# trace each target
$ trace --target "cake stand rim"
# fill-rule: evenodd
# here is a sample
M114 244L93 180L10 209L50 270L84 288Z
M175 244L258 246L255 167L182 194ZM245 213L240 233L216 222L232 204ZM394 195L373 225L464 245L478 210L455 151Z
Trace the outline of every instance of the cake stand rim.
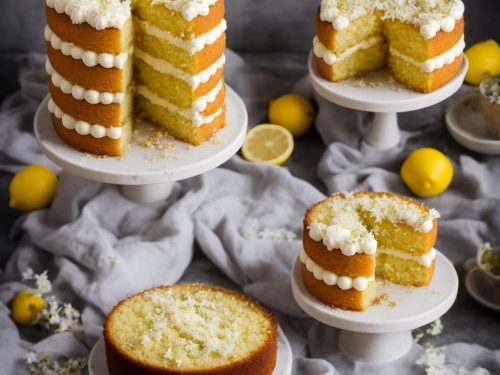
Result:
M350 80L344 80L337 83L326 80L319 75L316 64L314 60L313 51L311 50L308 60L308 68L310 81L315 91L326 100L344 107L356 110L367 111L377 113L398 113L411 111L426 108L439 103L450 97L458 91L462 85L468 68L468 61L466 56L462 53L462 64L459 70L453 78L443 86L430 93L419 93L410 89L402 89L406 94L410 93L411 97L407 99L393 100L374 100L373 98L380 94L380 89L373 87L356 88L356 93L363 92L371 98L363 99L359 97L346 96L345 92L342 88L342 83ZM402 94L394 92L394 95L398 95L402 98ZM333 87L339 88L334 91Z
M452 264L440 251L436 250L436 263L439 263L439 267L449 267L449 272L452 278L451 282L452 286L449 290L447 296L439 304L435 305L430 309L415 316L410 316L404 319L389 319L382 321L362 321L350 319L340 316L340 314L362 314L366 317L370 310L369 309L363 312L350 312L343 310L330 309L326 312L327 306L318 300L306 290L301 278L300 259L297 258L292 268L291 277L292 292L296 302L308 315L324 324L341 329L346 330L363 333L382 333L398 332L415 329L430 323L445 314L451 308L455 301L457 296L459 284L458 276ZM436 264L436 271L438 271L438 264Z
M230 133L231 137L225 147L215 152L206 158L176 168L172 171L167 169L161 170L138 172L123 172L106 169L100 169L82 164L82 158L87 154L67 146L56 134L51 121L44 121L41 116L48 116L47 103L51 94L45 96L36 111L34 119L34 129L35 137L44 155L61 169L75 175L98 182L123 185L144 185L174 182L182 180L202 174L216 168L228 160L238 152L244 141L248 125L248 112L242 99L230 86L226 84L226 107L232 106L227 109L226 118L227 120L229 111L235 111L230 125L218 131L218 135ZM209 141L189 151L194 153L198 147L211 146L216 150L217 145L209 145ZM73 150L70 157L61 154L65 149ZM45 138L48 131L50 141L54 141L56 145L49 145ZM127 153L121 163L127 163ZM189 146L186 142L181 144ZM113 156L108 158L115 159Z
M276 367L273 371L273 375L291 375L292 373L293 355L289 341L280 325L278 325L278 339L277 337L278 345ZM89 375L109 375L109 371L106 363L104 337L102 335L96 342L90 351L87 363L88 365Z

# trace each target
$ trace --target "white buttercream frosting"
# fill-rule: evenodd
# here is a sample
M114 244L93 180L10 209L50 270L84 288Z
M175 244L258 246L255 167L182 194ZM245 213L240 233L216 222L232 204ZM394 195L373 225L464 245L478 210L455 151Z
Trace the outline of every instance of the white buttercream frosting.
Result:
M398 250L380 249L379 252L383 254L386 254L407 260L411 260L418 263L423 266L427 268L431 266L433 262L436 257L436 251L433 247L428 253L421 255L417 256L413 256L405 252L399 251Z
M214 5L218 0L151 0L152 5L161 4L168 8L176 11L181 13L184 18L188 21L190 21L199 16L207 16L210 11L210 6Z
M112 139L120 139L122 132L122 127L107 127L102 125L96 124L91 124L85 121L78 120L71 116L63 112L55 103L51 97L48 103L48 108L49 112L53 114L56 118L60 119L64 127L69 130L75 130L78 134L83 135L90 135L95 138L102 138L107 136Z
M370 282L375 281L375 275L368 277L356 277L354 278L347 276L338 275L323 268L314 262L307 254L303 248L300 253L300 260L306 267L309 272L313 273L314 277L319 280L330 286L337 285L341 290L346 290L354 288L358 291L362 291L366 290Z
M186 50L189 54L193 55L202 50L208 45L215 43L223 34L227 28L227 22L223 19L216 27L206 33L196 37L192 37L191 39L186 39L178 37L168 31L162 30L156 27L150 23L145 21L140 21L146 34L153 36L166 41L171 44L179 48Z
M382 36L373 36L364 41L363 41L348 49L343 53L341 55L337 56L331 51L323 44L321 42L317 36L313 39L313 49L314 53L318 58L322 58L326 64L331 65L335 63L343 60L356 52L360 50L367 49L373 46L382 40Z
M70 56L75 59L82 60L85 65L89 67L93 67L99 65L105 68L112 68L123 69L128 58L130 52L123 52L118 54L100 53L88 50L85 50L77 46L72 43L63 41L59 36L54 33L48 25L47 25L44 32L45 38L55 50L60 50L66 56Z
M91 104L110 104L114 103L118 104L122 103L125 94L121 93L99 92L95 90L89 90L72 83L61 76L52 66L48 58L46 61L46 70L50 77L52 83L55 87L60 88L63 93L72 95L77 100L84 100Z
M171 75L183 80L191 86L194 90L201 84L208 82L211 76L213 76L218 70L224 66L225 62L225 55L223 55L211 66L205 70L195 75L189 74L164 60L156 58L137 48L135 50L135 57L139 58L156 70L161 73Z
M177 106L154 93L145 86L137 86L137 94L146 98L154 104L168 109L169 111L178 113L192 121L194 126L198 127L211 122L222 113L222 108L220 108L214 113L208 116L205 116L194 108L186 110L178 107ZM198 99L204 103L204 106L206 108L207 103L213 102L222 88L222 81L220 81L213 90L203 97ZM196 103L192 105L195 107ZM202 107L203 105L198 105Z
M383 19L394 19L420 26L420 33L424 39L432 39L439 31L450 32L455 28L456 21L462 18L464 13L464 3L460 0L424 0L420 1L408 0L322 0L321 4L320 17L322 21L330 22L336 30L341 30L349 26L350 21L367 14L372 13L376 10L381 10Z
M389 52L393 55L400 58L405 61L409 63L417 66L426 73L430 73L437 69L441 69L444 65L453 63L457 57L459 57L463 52L465 45L464 37L462 36L460 40L450 49L442 54L438 55L433 58L420 62L416 60L411 57L404 54L392 47L389 48Z
M131 5L130 0L46 0L46 5L51 8L55 9L59 13L64 13L69 16L74 24L80 24L87 23L97 30L103 30L109 28L116 28L121 29L125 24L131 15Z

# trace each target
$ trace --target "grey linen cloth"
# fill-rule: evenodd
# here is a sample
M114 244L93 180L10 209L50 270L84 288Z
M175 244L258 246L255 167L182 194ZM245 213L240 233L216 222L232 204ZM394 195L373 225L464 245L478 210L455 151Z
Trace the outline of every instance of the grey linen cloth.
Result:
M405 358L386 366L370 366L353 362L339 352L336 339L338 331L307 318L294 302L290 288L289 271L300 250L300 237L304 210L324 196L310 185L291 176L287 169L246 163L236 156L222 167L197 177L176 183L173 193L166 201L148 205L140 205L122 198L117 187L84 180L65 173L61 174L57 195L51 207L25 216L17 224L13 234L19 238L19 244L0 278L0 374L21 374L26 372L24 357L28 351L43 352L70 357L85 357L100 335L105 314L122 298L147 288L177 282L205 282L238 289L259 300L274 311L291 344L294 356L294 374L415 374L424 371L414 363L423 353L422 347L416 344ZM10 136L1 138L1 168L13 172L26 163L42 163L53 166L41 155L31 132L33 113L46 92L45 76L42 72L43 56L31 56L23 61L20 79L22 90L4 102L0 116L1 132ZM82 312L83 328L80 335L36 332L31 327L19 329L10 319L8 304L16 292L26 287L19 281L22 273L28 266L39 272L47 268L55 293L60 300L71 303ZM229 50L227 54L226 80L244 99L249 111L251 125L264 118L268 100L290 89L289 85L252 69ZM330 146L321 164L320 173L331 191L378 186L363 186L365 180L382 181L383 166L361 174L353 168L346 171L334 169L356 159L359 134L344 128L347 145L337 144ZM488 373L483 367L500 372L499 354L477 346L457 344L448 346L447 355L450 367L456 369L461 365L478 374ZM330 143L325 126L330 126L328 111L339 116L327 103L321 103L318 124L325 140ZM466 364L459 356L465 349L470 353ZM336 173L345 174L335 185ZM341 156L344 164L331 156ZM352 187L344 181L350 179ZM303 92L311 89L303 86Z

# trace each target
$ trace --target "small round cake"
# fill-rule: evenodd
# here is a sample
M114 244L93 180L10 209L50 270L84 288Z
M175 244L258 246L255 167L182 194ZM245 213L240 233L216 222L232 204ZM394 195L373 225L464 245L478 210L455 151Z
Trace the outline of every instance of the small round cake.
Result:
M487 127L488 134L494 139L500 139L500 74L495 76L488 76L482 80L479 87L481 108L485 118Z
M104 336L108 368L111 375L135 374L204 375L271 375L275 367L277 352L277 323L271 314L258 303L236 292L220 288L197 284L179 284L151 289L124 300L114 307L108 316L104 326Z

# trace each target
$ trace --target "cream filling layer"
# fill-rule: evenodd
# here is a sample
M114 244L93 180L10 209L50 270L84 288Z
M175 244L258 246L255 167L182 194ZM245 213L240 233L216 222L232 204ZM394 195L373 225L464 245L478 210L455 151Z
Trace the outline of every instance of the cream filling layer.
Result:
M211 45L217 41L227 29L227 24L226 20L222 19L219 25L206 33L197 37L188 40L174 36L171 32L162 30L158 28L146 21L140 21L144 29L146 34L168 42L168 43L185 50L191 55L193 55L202 50L208 45Z
M60 88L63 93L72 95L77 100L84 100L91 104L97 104L99 103L107 105L113 103L119 104L123 102L124 94L122 93L99 92L95 90L88 90L78 85L76 85L63 78L52 66L48 58L47 58L45 67L47 72L51 78L51 81L55 87Z
M141 95L147 99L152 103L167 109L172 112L175 112L180 114L188 119L192 120L195 127L199 127L209 123L219 116L222 112L222 107L220 108L214 113L208 116L204 116L199 112L192 109L186 110L181 109L172 103L168 101L154 93L146 87L141 85L137 87L137 94ZM222 87L222 81L220 81L220 86L217 87L208 94L209 98L203 99L206 101L213 98L212 102L216 97L218 92Z
M83 49L77 46L72 43L63 41L59 36L54 33L47 24L44 31L45 40L50 43L55 50L59 50L66 56L70 56L77 60L81 60L88 67L92 67L99 65L105 68L112 68L123 69L128 58L130 52L124 52L115 55L108 53L99 53L92 51Z
M450 49L442 54L430 59L420 62L402 53L396 49L392 47L389 48L389 52L394 56L398 57L407 62L418 67L426 73L430 73L437 69L441 69L444 65L453 63L457 57L463 53L465 46L464 36L462 36L458 43Z
M418 263L423 266L427 268L431 266L433 262L436 257L436 251L433 247L429 252L423 255L419 256L412 256L407 253L396 250L391 250L383 249L385 250L380 249L378 253L390 255L395 257L407 260L411 260Z
M330 286L337 285L342 290L348 290L353 288L358 291L362 291L366 290L370 282L375 281L375 275L368 277L360 277L352 278L348 276L340 276L323 268L314 262L307 254L302 247L300 254L300 260L306 267L308 271L312 273L316 279L321 281Z
M83 135L90 135L95 138L99 138L108 137L112 139L116 140L120 138L122 134L122 127L107 127L102 125L96 124L91 125L87 122L75 119L75 118L63 112L55 103L51 97L48 103L48 108L49 112L53 114L56 118L60 119L64 127L69 130L75 130L78 134Z
M382 40L382 36L373 36L362 42L355 45L347 50L339 56L336 55L330 50L321 42L317 36L313 39L313 47L314 53L318 58L322 58L326 64L331 65L335 63L343 60L360 50L367 49L373 46Z
M208 82L211 76L213 76L225 63L225 56L224 54L211 66L205 70L195 75L189 74L169 63L164 60L156 58L139 49L136 48L135 52L135 56L143 61L157 71L163 74L171 75L184 81L190 85L194 90L201 84Z

